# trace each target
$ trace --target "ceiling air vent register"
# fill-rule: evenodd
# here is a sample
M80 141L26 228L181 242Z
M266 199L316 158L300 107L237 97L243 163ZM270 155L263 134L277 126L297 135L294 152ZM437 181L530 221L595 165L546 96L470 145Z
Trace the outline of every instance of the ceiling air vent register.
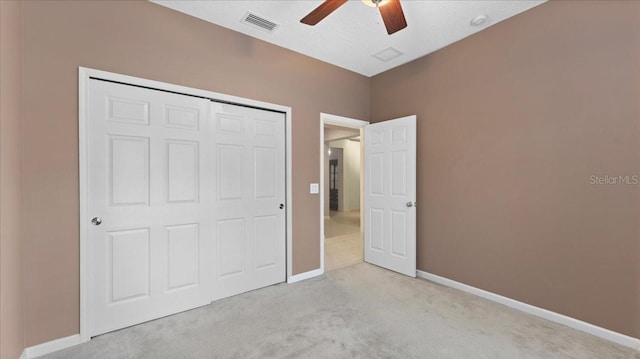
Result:
M250 12L247 12L240 21L244 23L255 28L257 28L270 33L276 30L279 25L276 23Z
M392 47L383 50L373 55L376 58L384 62L387 62L398 57L402 55L403 53L396 49Z

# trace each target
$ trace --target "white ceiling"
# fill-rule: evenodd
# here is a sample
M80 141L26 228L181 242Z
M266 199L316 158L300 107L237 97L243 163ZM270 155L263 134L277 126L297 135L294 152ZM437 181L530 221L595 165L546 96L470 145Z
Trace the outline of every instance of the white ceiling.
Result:
M236 0L232 1L150 0L153 2L216 24L367 76L375 75L428 54L503 20L527 10L544 2L539 0L501 0L497 1L481 0L446 1L442 0L401 0L408 27L392 35L387 34L378 9L366 6L359 0L350 0L315 26L304 25L298 21L320 4L323 0ZM270 33L240 21L249 11L279 25ZM386 62L372 56L391 47L403 54ZM485 25L478 27L470 26L470 21L478 15L487 15L490 19Z

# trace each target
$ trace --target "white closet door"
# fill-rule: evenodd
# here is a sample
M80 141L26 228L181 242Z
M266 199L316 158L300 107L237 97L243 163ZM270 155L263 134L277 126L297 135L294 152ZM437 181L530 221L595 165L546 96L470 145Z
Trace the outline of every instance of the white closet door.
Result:
M412 277L416 277L416 144L416 115L365 126L365 261Z
M215 179L214 212L214 258L212 300L222 298L285 281L286 277L285 254L286 250L285 215L285 115L280 113L220 103L211 103L214 139L210 157L214 162Z
M212 174L206 158L210 128L208 119L209 101L197 98L97 80L90 80L88 108L88 218L96 217L89 229L90 297L90 336L96 335L210 303L212 223L211 210L212 187L209 180Z

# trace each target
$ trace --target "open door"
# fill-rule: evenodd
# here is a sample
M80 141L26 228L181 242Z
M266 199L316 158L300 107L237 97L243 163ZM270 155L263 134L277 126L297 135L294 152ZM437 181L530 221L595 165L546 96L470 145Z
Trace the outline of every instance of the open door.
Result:
M364 205L365 229L364 258L366 262L398 272L412 277L416 277L416 115L409 116L365 126L365 201Z

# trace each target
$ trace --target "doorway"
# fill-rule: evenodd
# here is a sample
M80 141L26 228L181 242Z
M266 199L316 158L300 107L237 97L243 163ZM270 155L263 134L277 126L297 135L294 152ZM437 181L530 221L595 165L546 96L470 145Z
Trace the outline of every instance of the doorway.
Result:
M321 273L356 264L363 261L413 277L416 276L416 137L416 116L412 115L371 124L359 120L321 113L320 122L320 175L321 255ZM359 190L359 211L341 213L338 195L338 211L332 213L330 206L329 180L330 156L338 147L329 136L325 139L325 127L335 129L335 132L358 130L359 137L351 133L338 136L341 140L357 142L360 150L359 180L357 186ZM359 240L352 242L359 246L348 253L348 242L334 240L343 235L355 232L354 227L359 221ZM336 167L338 177L336 188L340 191L340 160ZM346 258L337 260L335 254L344 254ZM340 250L347 246L347 253ZM346 224L346 228L340 224Z
M323 180L321 202L322 224L321 228L322 248L322 261L323 271L327 272L363 262L364 249L363 242L363 220L361 214L363 202L363 183L364 179L363 142L361 141L364 127L368 122L330 115L322 113L321 120L322 168Z

